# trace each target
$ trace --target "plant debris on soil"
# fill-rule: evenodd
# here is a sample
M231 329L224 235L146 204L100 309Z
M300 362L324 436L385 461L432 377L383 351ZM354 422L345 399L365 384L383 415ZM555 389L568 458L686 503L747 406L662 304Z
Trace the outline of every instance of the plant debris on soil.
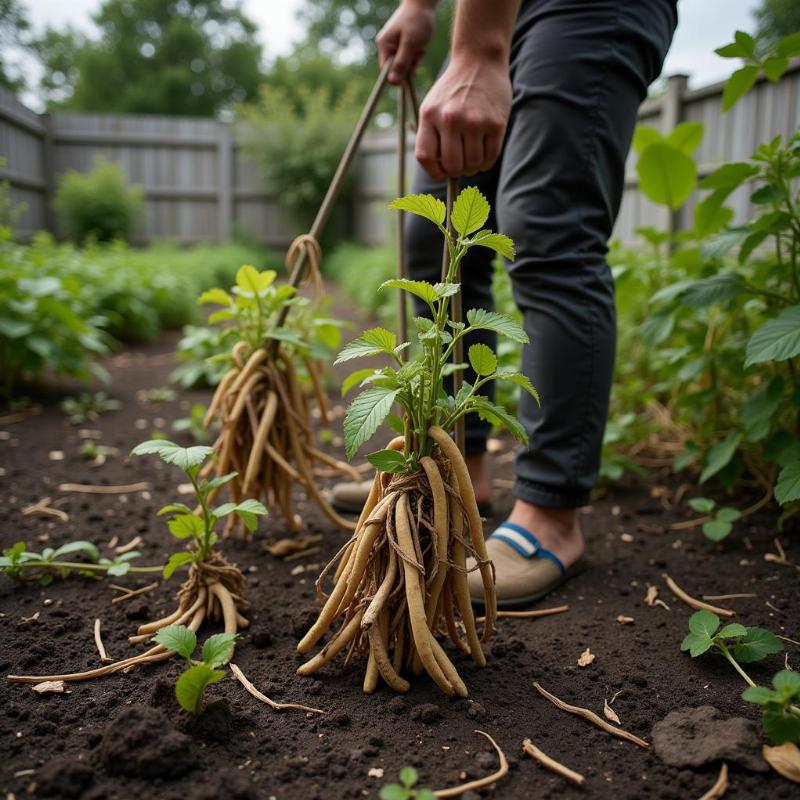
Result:
M494 738L507 757L509 771L496 786L468 797L529 798L699 798L718 780L721 759L698 766L670 766L658 757L658 748L636 747L556 707L533 688L536 681L556 697L602 716L608 696L626 730L650 744L654 725L676 711L711 706L722 719L750 719L762 745L758 707L741 701L742 682L722 659L692 660L679 649L692 609L675 597L662 576L668 573L691 597L729 595L726 604L744 624L764 626L785 638L789 664L800 665L800 619L794 611L800 600L800 573L763 556L774 551L776 514L766 509L749 516L723 543L711 544L699 531L671 530L671 525L692 516L688 509L665 510L653 489L672 491L678 482L654 472L651 478L607 489L582 516L590 568L544 600L540 607L570 606L568 611L539 618L500 618L482 669L466 655L443 643L471 692L468 699L446 697L429 678L416 679L402 697L381 684L371 696L362 692L364 663L328 664L321 675L298 677L297 642L318 614L313 573L269 555L264 546L290 535L278 514L261 521L254 541L226 540L224 552L244 572L251 625L238 642L235 662L255 688L275 702L302 704L326 713L278 712L253 698L232 675L209 689L207 710L195 720L179 709L171 688L183 666L176 660L48 691L2 681L0 688L1 795L121 800L137 796L181 800L317 799L375 797L384 780L409 764L420 770L420 786L451 788L496 772L498 757L490 742L474 734L477 727ZM175 472L155 459L131 459L123 455L152 431L169 426L195 402L209 402L211 392L188 392L154 411L135 399L137 391L166 384L175 337L168 336L130 358L109 361L114 396L122 407L96 420L101 443L120 451L98 470L80 456L81 438L52 400L36 416L7 417L0 446L2 547L24 539L30 547L56 547L76 538L94 541L107 556L111 539L124 543L141 536L140 564L161 564L175 548L172 538L154 511L175 496ZM131 628L172 611L180 576L117 604L107 582L73 577L43 586L0 578L0 671L45 674L102 666L94 640L95 619L102 619L102 643L116 659L137 652L126 640ZM772 770L754 773L721 752L729 768L726 800L796 798L797 786ZM305 523L303 534L320 538L312 561L325 564L348 539L295 487L294 502ZM502 448L490 456L495 515L484 524L487 536L511 508L512 443L502 439ZM526 739L586 779L580 787L545 769L521 749ZM784 663L784 653L753 666L753 678L764 684ZM800 562L796 521L780 534L787 560ZM113 580L133 591L149 585L148 576L129 575ZM23 513L44 498L65 515ZM62 484L109 488L90 494L63 489ZM647 605L648 586L655 586L666 603ZM576 657L587 649L597 658L581 668ZM52 450L63 451L64 460L49 460ZM335 439L330 454L342 457Z

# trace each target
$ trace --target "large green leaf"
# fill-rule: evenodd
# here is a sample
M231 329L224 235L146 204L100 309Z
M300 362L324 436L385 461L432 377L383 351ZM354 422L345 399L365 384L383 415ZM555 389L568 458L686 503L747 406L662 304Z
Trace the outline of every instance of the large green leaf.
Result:
M410 293L418 297L431 306L439 297L433 285L425 281L421 281L405 279L391 279L383 283L379 289L390 288L399 289Z
M741 642L734 647L734 655L737 660L743 663L748 663L762 660L769 655L783 651L782 642L770 631L762 628L750 627Z
M366 390L356 397L347 410L344 422L344 429L345 447L348 458L352 457L363 444L370 439L389 413L399 390L380 387L375 387Z
M722 107L723 111L728 111L752 88L759 74L759 67L750 65L741 68L732 74L725 86L722 99Z
M503 314L483 309L470 309L467 313L468 324L473 328L491 330L518 343L524 344L529 343L529 338L522 327L511 318Z
M204 524L201 518L192 513L177 515L168 521L168 527L171 533L175 538L182 539L199 536L203 534L204 530Z
M706 636L710 638L714 636L720 625L720 618L712 612L705 610L701 610L692 614L689 620L688 625L690 632L699 635Z
M693 160L678 148L664 142L657 142L644 149L639 158L636 167L641 189L648 198L673 210L677 210L688 198L695 187L697 178L696 166Z
M204 643L202 649L202 660L210 666L215 668L227 663L233 655L234 646L236 638L235 634L218 633L210 636Z
M632 141L632 149L637 153L642 153L648 147L653 144L664 141L664 137L659 130L651 126L643 125L637 125L635 129Z
M387 449L371 453L366 456L367 460L378 470L387 473L398 473L406 471L406 462L405 457L402 451L392 450Z
M700 476L700 483L702 483L718 473L727 466L733 457L743 438L741 433L737 432L732 432L723 440L714 445L709 452L706 459L706 464Z
M469 361L476 374L480 376L487 376L492 374L497 368L497 358L491 348L481 342L473 345L469 348L468 355Z
M522 388L536 400L537 404L541 405L540 397L538 392L532 384L528 377L513 370L499 370L496 375L496 379L508 381Z
M225 672L221 670L215 670L206 664L202 663L188 668L179 678L176 684L175 693L181 707L193 714L198 715L202 710L203 694L207 687L225 678Z
M198 467L207 457L213 453L213 448L206 446L194 446L186 448L166 440L149 440L138 445L132 450L132 455L157 454L164 462L176 465L185 472L194 467Z
M482 396L478 396L473 399L475 404L475 409L480 418L507 429L514 437L526 445L528 441L528 435L524 428L516 417L512 415L502 406L493 403L487 398Z
M796 305L786 309L777 317L767 322L755 331L747 344L745 366L770 361L783 361L796 356L800 353L800 305Z
M775 488L775 499L782 505L793 501L800 500L800 461L795 461L782 468L779 474Z
M506 235L485 230L477 232L471 240L472 244L487 247L510 261L514 260L516 256L514 244L512 240Z
M171 624L159 630L154 637L154 641L186 659L190 658L197 645L197 641L195 633L189 628L183 625Z
M446 215L446 208L444 203L440 200L429 194L415 194L396 199L390 203L390 208L409 212L426 218L438 225L443 225Z
M680 299L683 304L692 308L703 308L709 306L728 302L740 296L745 290L745 282L739 273L718 273L710 277L692 282L680 295Z
M758 167L752 164L745 162L733 162L721 166L713 172L701 180L699 185L701 189L726 189L732 191L747 180L758 174Z
M476 187L470 185L460 192L453 204L451 215L451 222L455 230L462 238L482 228L488 218L490 209L488 201Z
M668 135L666 138L667 143L678 149L686 155L690 157L697 148L702 140L704 133L704 127L702 123L694 121L687 121L678 124Z
M334 363L337 364L357 358L382 354L391 354L397 345L396 335L392 332L382 328L373 328L364 332L358 337L345 346Z

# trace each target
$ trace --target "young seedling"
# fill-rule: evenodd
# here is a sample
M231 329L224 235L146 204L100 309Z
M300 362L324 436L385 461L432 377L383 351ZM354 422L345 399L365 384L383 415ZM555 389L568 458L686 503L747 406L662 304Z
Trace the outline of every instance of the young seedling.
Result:
M87 440L81 444L79 452L81 458L92 462L92 466L102 466L108 457L114 457L118 455L118 449L113 447L99 444L91 440Z
M173 430L177 432L185 432L189 434L195 442L201 444L208 440L210 436L209 431L205 428L203 423L206 413L206 407L201 403L194 403L191 408L188 416L175 420L172 426Z
M233 654L236 635L225 633L215 634L206 639L201 651L201 659L198 661L191 658L197 646L197 637L193 630L183 625L171 624L159 630L153 640L159 644L176 653L186 660L188 667L181 675L176 683L175 694L180 706L194 715L200 714L203 709L204 694L207 687L222 680L226 673L220 667L228 663Z
M116 577L131 573L151 573L162 571L162 566L137 567L132 565L132 561L141 555L138 551L130 551L111 559L100 556L97 546L87 541L73 541L56 548L44 548L41 553L27 551L25 543L20 541L4 551L0 559L0 571L12 578L20 581L37 580L44 586L50 584L56 577L65 578L74 573L84 577L94 577L102 573ZM64 560L64 556L81 555L89 560L86 562Z
M456 281L462 260L472 247L485 246L512 260L515 253L510 238L484 229L490 205L475 187L464 189L452 205L452 235L445 226L446 207L431 195L413 195L396 200L391 206L429 219L445 237L449 257L442 283L398 279L385 282L384 287L404 290L421 299L430 315L415 319L418 348L407 362L401 356L411 343L398 341L394 333L380 328L368 330L344 348L336 363L380 355L389 358L390 367L357 370L344 381L344 391L360 384L363 390L348 407L344 424L345 448L351 458L387 419L402 434L385 449L367 456L377 471L353 538L322 573L318 586L337 563L334 587L314 624L297 646L300 653L308 654L340 616L343 623L319 654L300 667L299 674L312 675L341 651L369 654L363 690L374 692L379 676L396 691L406 691L410 684L399 674L405 669L418 674L424 669L445 694L467 696L467 689L436 637L443 624L454 644L482 667L486 664L472 609L467 579L467 556L473 558L483 580L486 613L482 641L492 635L496 611L494 582L472 484L464 459L450 436L458 421L470 412L508 429L523 442L527 435L517 419L480 392L490 381L504 380L518 385L537 398L535 389L524 375L498 367L497 355L483 343L470 346L467 357L477 376L473 385L465 381L454 398L445 391L445 378L468 365L451 361L460 341L473 330L490 330L521 344L529 341L522 327L507 316L483 310L468 310L465 323L450 318L450 301L461 289ZM402 409L403 419L390 416L395 403ZM462 642L459 619L467 638Z
M307 326L297 322L298 314L286 319L288 309L309 304L307 300L297 297L293 286L275 286L276 273L271 270L259 271L249 265L238 270L232 294L218 288L203 293L198 302L223 306L209 317L209 322L230 324L236 331L236 342L230 353L230 369L221 380L203 421L206 429L218 418L222 427L214 445L218 460L209 463L203 475L215 470L222 477L235 463L245 467L229 486L234 501L250 498L262 499L271 509L280 513L291 530L299 530L299 521L293 510L291 490L295 482L303 486L308 496L332 522L346 530L352 530L352 523L335 512L321 493L314 474L317 467L331 468L355 480L361 480L358 472L316 448L311 422L308 397L298 380L298 366L302 364L308 376L324 423L328 419L327 402L313 355L311 331L325 330L324 326Z
M760 686L750 686L742 693L742 699L761 706L762 716L762 724L765 732L774 743L779 745L788 742L800 742L800 675L796 672L788 669L779 671L772 679L773 689Z
M697 497L689 500L689 505L695 511L710 517L702 526L703 533L711 541L717 542L727 537L733 529L733 524L741 518L742 514L738 509L731 507L716 508L716 503L713 499L704 497Z
M136 455L157 454L165 463L174 465L182 470L193 487L198 507L198 514L183 503L172 503L160 509L159 515L169 514L168 527L174 538L188 542L188 549L173 554L163 568L163 577L169 579L178 568L188 567L188 576L177 593L178 608L166 617L140 626L137 634L128 638L132 644L147 641L160 630L170 625L186 625L195 633L207 618L223 620L225 633L232 636L250 623L239 613L247 604L244 594L244 578L238 567L228 562L215 548L218 537L214 527L224 518L235 514L251 532L256 528L258 516L266 514L264 506L256 500L230 502L214 507L210 503L211 496L234 477L234 472L207 481L199 476L201 466L211 454L211 448L203 446L184 448L166 440L150 440L139 445L132 452ZM113 673L137 664L161 661L169 658L175 653L160 643L143 653L93 670L54 676L9 676L10 680L30 683L46 680L80 681Z
M89 393L85 392L76 397L68 397L62 403L62 409L69 417L71 423L75 425L81 425L98 420L101 415L110 411L120 409L120 402L110 398L103 392Z
M689 632L681 644L681 651L689 651L693 658L712 650L724 656L750 687L757 686L741 666L742 663L750 663L762 660L767 656L784 650L781 641L770 631L757 627L747 627L738 623L729 623L720 629L721 619L715 614L704 609L693 613L689 620Z
M413 767L409 766L405 766L400 770L399 775L400 783L392 783L384 785L379 792L379 796L380 800L435 800L435 794L430 789L424 788L415 788L419 778L417 770Z

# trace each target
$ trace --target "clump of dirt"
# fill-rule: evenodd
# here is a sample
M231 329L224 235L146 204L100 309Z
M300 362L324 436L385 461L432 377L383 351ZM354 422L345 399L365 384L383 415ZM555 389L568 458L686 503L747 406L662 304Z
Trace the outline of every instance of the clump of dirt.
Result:
M36 772L36 791L38 795L45 797L78 798L92 782L94 777L93 770L85 760L85 754L81 753L76 756L60 756L52 759Z
M191 738L174 728L164 713L152 707L135 705L123 710L105 730L99 749L100 757L105 768L110 774L147 779L176 779L191 771L197 764L198 760L194 751Z
M761 756L761 739L756 726L752 721L739 717L726 718L719 710L711 706L702 706L697 708L683 708L672 712L654 725L652 735L655 753L665 763L674 767L700 767L714 762L725 761L737 763L753 771L762 772L769 768Z

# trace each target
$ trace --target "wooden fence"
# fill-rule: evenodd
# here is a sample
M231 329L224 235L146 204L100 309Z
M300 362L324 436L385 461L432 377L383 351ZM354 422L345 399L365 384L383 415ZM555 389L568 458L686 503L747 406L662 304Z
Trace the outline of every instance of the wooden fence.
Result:
M187 244L203 241L222 241L240 229L274 247L283 248L299 230L276 196L265 187L256 168L240 150L233 125L208 119L62 112L38 116L0 88L0 160L0 179L9 182L13 201L26 205L17 225L17 234L24 239L41 229L53 231L52 196L59 177L66 169L88 170L99 155L121 165L130 181L142 186L146 202L140 241L169 240ZM689 92L685 76L672 76L662 97L644 102L638 120L666 131L682 120L697 120L705 125L705 136L698 152L699 173L706 174L722 161L747 159L758 143L778 135L789 137L800 123L800 59L777 85L763 81L731 111L723 114L720 105L723 82ZM366 135L358 163L358 175L351 228L357 241L377 245L391 237L392 224L384 208L394 193L396 133L377 130ZM647 200L638 189L633 157L629 158L625 192L615 235L625 242L636 240L636 229L647 225L680 227L690 221L694 198L674 217ZM738 220L746 219L751 211L746 187L730 198Z

